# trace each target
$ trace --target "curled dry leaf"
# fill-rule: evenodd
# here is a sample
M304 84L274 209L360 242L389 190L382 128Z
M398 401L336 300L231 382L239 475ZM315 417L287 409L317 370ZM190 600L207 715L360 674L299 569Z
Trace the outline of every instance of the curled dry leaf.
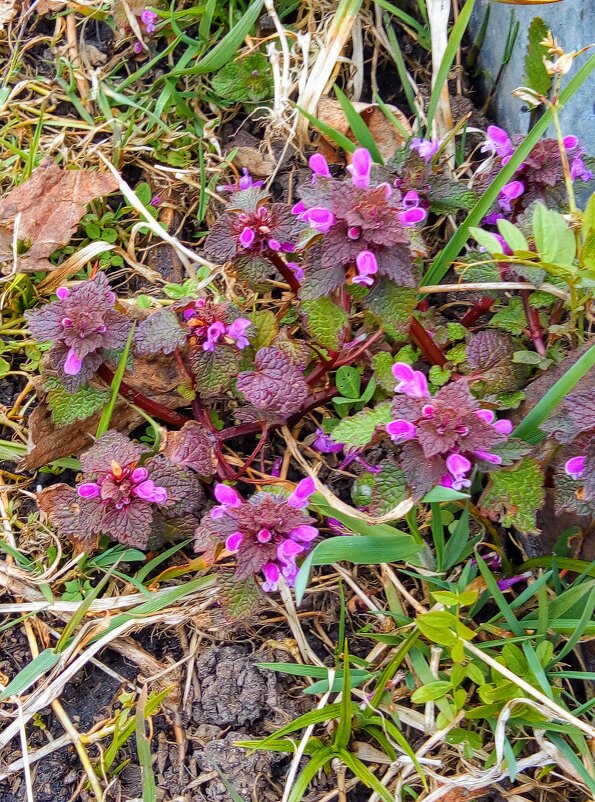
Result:
M233 164L239 169L247 168L252 176L259 178L268 178L273 172L276 166L276 162L271 156L263 154L262 152L255 148L247 146L242 146L237 148L236 156L233 160Z
M0 200L0 268L13 270L12 246L14 238L30 247L18 260L17 272L47 271L55 268L47 259L56 249L65 245L69 242L88 204L93 200L118 189L117 181L111 174L86 170L64 170L48 158L43 161L27 181L16 187ZM18 216L18 228L14 230Z
M352 104L369 129L383 158L389 160L404 141L399 132L387 118L377 104L371 103L353 102ZM350 125L339 102L328 97L322 97L319 103L316 116L323 122L331 126L352 141L356 141L351 131ZM411 132L411 128L406 117L398 108L389 105L388 107L407 132ZM334 149L333 143L326 140L327 144Z
M16 0L0 0L0 31L2 31L7 24L13 20L17 12L17 5Z

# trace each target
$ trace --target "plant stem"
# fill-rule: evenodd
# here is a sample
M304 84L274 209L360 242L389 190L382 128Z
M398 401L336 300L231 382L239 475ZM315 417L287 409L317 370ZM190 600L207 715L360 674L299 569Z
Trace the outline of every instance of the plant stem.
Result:
M442 367L446 364L447 360L440 348L432 339L428 333L417 319L413 316L410 326L410 335L415 344L419 347L426 358L434 365L438 365Z
M483 297L479 302L475 303L471 309L467 311L461 320L461 325L467 328L473 324L484 314L489 311L493 304L495 299L487 297Z
M121 382L119 392L122 397L139 407L153 417L175 426L181 427L191 419L183 414L168 408L149 398L144 395L123 382ZM112 370L104 363L98 368L97 373L106 384L111 385L114 375Z
M529 301L529 290L521 290L521 295L524 309L528 324L530 334L538 354L543 357L547 356L547 351L543 339L543 334L539 318L539 312L531 307Z
M572 178L566 149L564 145L563 136L559 119L557 104L553 103L550 106L550 111L557 138L562 164L569 207L571 214L576 214L577 210Z
M299 287L299 282L292 271L278 253L269 249L264 254L272 263L283 277L293 293L297 294Z

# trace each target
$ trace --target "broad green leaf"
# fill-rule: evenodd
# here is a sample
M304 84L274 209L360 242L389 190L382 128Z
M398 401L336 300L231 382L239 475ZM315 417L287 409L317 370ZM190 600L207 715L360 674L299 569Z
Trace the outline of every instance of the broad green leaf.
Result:
M332 437L335 442L358 448L366 446L372 439L377 427L387 425L392 419L391 402L382 402L373 409L365 409L339 422L332 432Z
M524 235L520 229L509 221L502 218L497 221L498 230L509 246L512 251L529 251L529 246Z
M446 487L437 486L428 492L422 499L423 503L445 502L465 499L469 498L469 495Z
M532 221L534 239L538 254L543 262L571 266L576 253L576 243L574 235L562 215L554 210L548 209L543 203L535 203Z
M548 73L544 64L544 59L548 54L547 48L542 43L548 33L548 28L541 18L535 17L532 21L528 33L528 44L524 61L526 82L529 87L543 96L547 96L551 86L552 78Z
M401 341L409 329L412 315L416 304L417 294L416 290L412 288L399 286L383 276L364 299L363 304L376 317L381 328L390 336Z
M526 458L511 469L503 469L490 473L488 484L481 497L478 505L484 514L499 521L506 527L514 526L524 533L536 533L536 515L544 500L544 477L539 463L534 458Z
M336 371L335 381L337 388L344 397L351 399L358 399L360 395L361 379L360 374L356 368L349 366L342 366Z
M335 350L340 347L342 331L348 322L347 313L327 297L322 297L313 301L303 302L302 308L306 316L306 325L308 330L317 342L329 349Z
M489 254L503 254L503 247L495 235L480 228L472 227L469 232L481 247L485 248Z
M439 680L423 686L414 691L411 696L411 701L416 704L422 704L439 699L446 695L452 688L451 682L447 681Z
M83 420L90 417L105 405L110 397L110 393L108 389L84 385L71 394L67 393L58 381L45 386L50 390L47 397L47 402L52 414L52 419L58 427L65 426L77 420Z
M270 346L277 335L278 330L278 326L276 318L273 312L269 310L262 310L254 312L249 316L255 330L255 335L251 340L251 345L255 352L262 348Z
M457 619L453 614L445 611L435 611L422 614L416 617L415 622L418 628L425 637L432 642L447 646L454 646L458 639L454 631L457 624Z

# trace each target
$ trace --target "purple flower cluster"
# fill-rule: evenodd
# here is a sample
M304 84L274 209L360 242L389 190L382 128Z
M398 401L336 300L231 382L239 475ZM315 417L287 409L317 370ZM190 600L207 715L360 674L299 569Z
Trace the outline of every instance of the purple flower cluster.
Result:
M315 232L321 235L321 267L333 269L340 266L355 270L351 282L370 287L375 283L377 277L384 274L396 281L411 283L411 260L408 252L409 238L406 230L425 219L427 213L420 205L420 196L413 190L403 196L397 188L386 182L377 183L372 180L372 156L366 148L358 148L353 152L351 164L347 168L351 181L333 179L324 155L316 154L310 157L309 164L313 174L311 187L301 187L301 200L292 207L293 214Z
M494 411L479 408L464 382L456 382L442 388L434 397L430 396L426 376L405 363L394 363L392 371L397 383L393 410L398 416L385 427L393 442L404 445L406 458L403 464L406 472L421 470L427 473L430 484L437 479L442 486L459 490L469 487L471 482L469 477L476 459L496 465L501 464L502 458L491 450L493 446L505 440L512 430L512 424L508 418L496 421Z
M506 184L499 193L498 202L499 211L495 211L486 217L484 223L495 225L497 220L512 212L514 202L526 193L533 184L542 183L546 186L553 186L561 176L561 164L557 142L553 140L544 140L537 144L531 153L516 171L514 180ZM492 125L487 128L485 141L481 148L482 152L493 153L499 161L501 166L505 166L510 160L515 150L515 143L504 129ZM591 171L587 168L583 159L584 153L576 136L564 136L563 144L570 160L570 174L572 180L590 181L592 177Z
M221 319L213 319L216 312L210 307L205 299L199 299L183 310L183 317L190 334L201 346L204 351L213 352L218 343L232 345L241 350L249 345L249 340L246 334L251 325L251 321L245 318L237 318L230 323L225 322Z
M440 144L438 140L428 140L417 138L413 138L410 143L410 149L416 151L423 160L427 163L431 161L438 151L440 147Z
M203 520L197 531L196 551L205 551L207 542L216 539L223 540L226 549L236 555L236 567L235 578L240 581L261 572L264 578L262 589L268 592L277 590L282 576L290 587L294 584L298 570L296 559L306 552L315 538L319 536L319 530L313 525L313 519L303 511L315 489L313 480L308 478L299 482L291 495L287 498L269 493L258 493L246 500L234 489L224 484L215 485L214 494L218 503Z
M26 318L32 335L40 342L51 341L53 345L49 355L50 367L58 372L65 387L69 392L73 392L91 378L104 359L103 349L117 350L125 346L132 322L115 309L116 297L103 273L99 273L92 279L82 283L71 290L65 287L57 289L58 299L36 311L26 312Z
M168 496L166 487L156 485L150 477L146 467L134 467L134 464L122 466L116 461L112 460L109 468L99 474L96 481L81 483L77 488L77 492L80 497L86 499L99 499L104 506L113 505L116 510L121 510L137 500L163 505L167 500Z

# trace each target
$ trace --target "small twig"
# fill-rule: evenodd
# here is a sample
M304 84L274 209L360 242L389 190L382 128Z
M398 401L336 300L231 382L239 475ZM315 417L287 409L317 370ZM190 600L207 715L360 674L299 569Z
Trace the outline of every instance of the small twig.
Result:
M419 291L423 294L482 291L533 290L543 291L555 296L565 301L570 301L570 295L557 287L548 283L542 284L538 287L528 282L478 282L422 286Z

